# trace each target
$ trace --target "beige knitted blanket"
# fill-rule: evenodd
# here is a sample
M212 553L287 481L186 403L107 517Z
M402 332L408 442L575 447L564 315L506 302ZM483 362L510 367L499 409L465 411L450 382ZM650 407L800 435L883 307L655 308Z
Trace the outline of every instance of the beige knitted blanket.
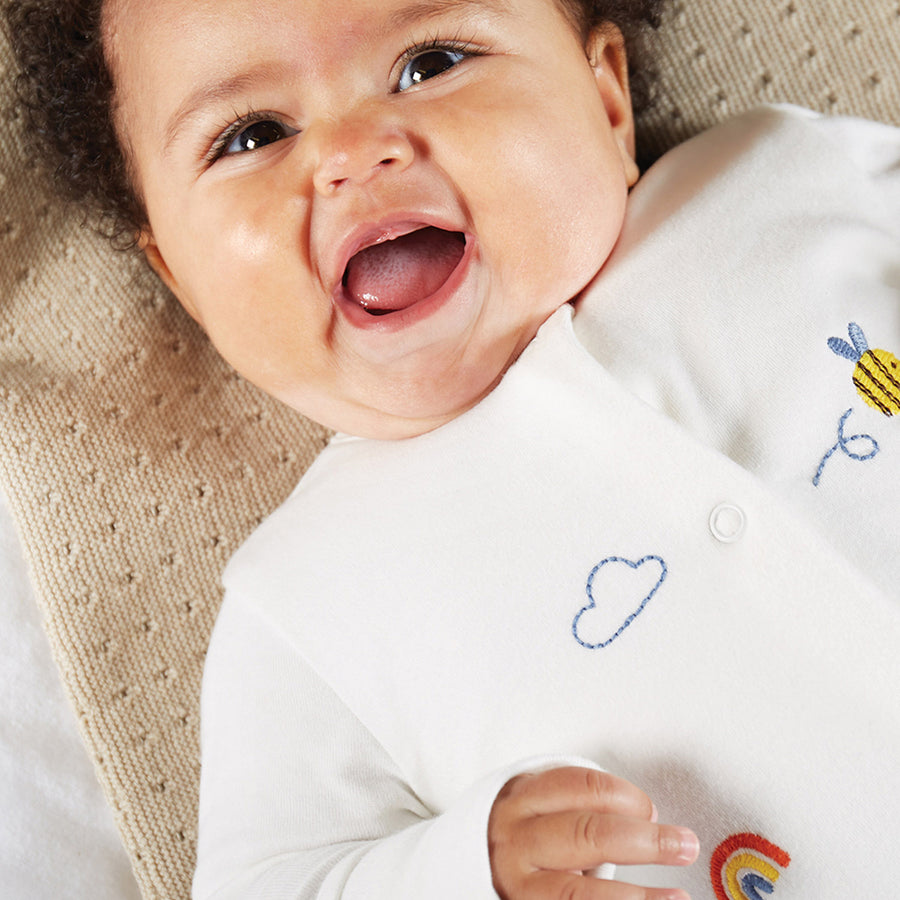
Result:
M246 535L289 491L328 437L324 431L258 393L218 360L199 331L135 258L115 254L50 197L23 152L11 98L9 51L0 37L0 412L0 483L14 511L58 667L145 897L171 900L187 897L194 860L199 759L199 686L204 652L220 598L219 576L225 561ZM763 101L791 101L832 113L855 113L900 125L900 0L675 0L666 19L659 58L662 83L659 105L641 124L640 141L653 155L728 115Z

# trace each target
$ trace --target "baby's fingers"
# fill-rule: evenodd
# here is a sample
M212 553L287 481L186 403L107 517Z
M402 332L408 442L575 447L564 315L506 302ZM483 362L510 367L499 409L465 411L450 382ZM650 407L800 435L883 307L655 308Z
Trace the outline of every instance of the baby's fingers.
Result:
M600 813L588 810L572 810L525 820L518 824L516 837L523 852L521 856L537 868L558 870L589 869L609 862L621 865L688 865L694 862L700 852L698 839L691 830L671 825L661 825L641 819Z
M488 840L495 891L505 900L684 900L684 892L660 889L648 889L617 882L596 879L579 874L607 863L622 865L689 865L699 856L699 841L689 829L657 823L653 804L643 792L628 782L593 769L569 767L512 778L497 795L488 823Z
M645 793L628 781L605 772L588 768L572 767L561 767L537 773L519 776L508 782L498 797L504 804L516 807L519 814L540 815L572 809L588 809L628 816L650 819L653 813L653 805Z

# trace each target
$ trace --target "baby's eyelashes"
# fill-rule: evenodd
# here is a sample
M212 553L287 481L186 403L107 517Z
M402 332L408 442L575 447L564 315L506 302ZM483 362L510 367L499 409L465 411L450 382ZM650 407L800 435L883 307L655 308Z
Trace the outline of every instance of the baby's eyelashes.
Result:
M225 126L211 142L209 150L204 157L206 164L211 165L221 158L252 152L298 134L300 129L287 124L281 117L271 112L250 111ZM394 90L399 93L442 75L471 57L484 55L486 50L464 41L454 40L446 41L432 40L409 48L398 61L399 73L396 77Z
M398 91L403 91L417 84L441 74L461 62L467 55L464 50L451 47L443 47L438 46L424 49L409 58L405 64L400 74L397 87Z
M273 117L269 114L252 113L242 117L227 127L213 143L207 156L207 160L210 164L225 156L232 156L257 150L281 140L298 134L298 130Z
M413 46L406 50L396 65L396 92L403 92L421 83L439 76L470 58L485 55L489 49L466 40L452 39L448 40L434 39Z

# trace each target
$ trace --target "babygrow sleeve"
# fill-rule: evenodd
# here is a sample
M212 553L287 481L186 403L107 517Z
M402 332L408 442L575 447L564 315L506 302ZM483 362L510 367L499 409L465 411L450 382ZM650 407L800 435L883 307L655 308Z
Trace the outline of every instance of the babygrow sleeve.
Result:
M836 152L846 156L849 170L855 170L860 177L860 183L868 182L871 187L866 196L858 198L868 204L876 203L880 205L882 214L878 217L878 210L868 209L873 219L889 227L900 237L900 129L894 126L853 117L833 117L814 115L811 124L820 130L820 134L836 148ZM795 115L801 115L801 111L793 111Z
M497 900L492 886L487 845L487 821L496 793L513 774L549 765L547 760L530 760L486 776L440 815L433 815L415 795L381 745L292 647L283 633L254 608L232 599L222 607L207 660L203 685L202 762L198 859L193 888L194 900L234 900L248 898L342 898L346 900L442 900ZM585 761L564 759L552 762L591 765Z

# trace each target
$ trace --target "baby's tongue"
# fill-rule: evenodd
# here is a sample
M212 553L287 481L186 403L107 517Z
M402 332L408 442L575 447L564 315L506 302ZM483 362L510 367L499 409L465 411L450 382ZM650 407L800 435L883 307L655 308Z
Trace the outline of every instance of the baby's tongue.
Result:
M345 272L344 283L347 292L362 306L376 315L405 309L434 293L444 284L458 264L464 252L465 238L461 233L450 232L432 227L426 227L397 238L367 247L352 257Z

